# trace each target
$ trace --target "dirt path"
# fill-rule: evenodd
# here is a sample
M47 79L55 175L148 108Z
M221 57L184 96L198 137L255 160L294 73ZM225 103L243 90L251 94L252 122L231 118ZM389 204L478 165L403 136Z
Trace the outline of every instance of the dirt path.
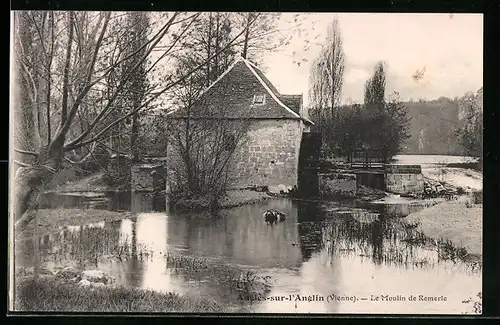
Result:
M95 191L96 192L100 192L108 190L109 188L103 181L104 172L99 172L75 181L71 181L61 185L57 186L54 190L61 192L87 192L87 191L91 192Z

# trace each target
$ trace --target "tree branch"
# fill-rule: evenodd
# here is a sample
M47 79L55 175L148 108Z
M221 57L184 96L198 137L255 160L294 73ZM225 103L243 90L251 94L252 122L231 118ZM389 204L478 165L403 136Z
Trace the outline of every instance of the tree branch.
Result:
M63 76L63 92L62 97L61 118L60 125L59 129L61 130L65 124L67 119L68 102L69 86L69 73L71 57L71 52L73 39L74 25L74 16L73 12L69 12L69 30L68 41L66 53Z
M39 155L38 153L33 151L23 150L15 148L13 148L14 151L22 154L29 155L37 157Z
M28 167L26 168L33 167L30 164L24 163L17 160L13 160L14 163L22 167Z
M97 135L90 139L86 141L81 141L84 137L80 136L78 141L76 140L73 141L64 146L64 151L69 151L83 146L97 140L113 127L138 112L154 100L167 91L184 81L188 78L194 73L204 67L206 63L211 61L214 57L219 55L228 49L245 31L244 29L237 35L221 49L213 54L195 68L174 82L171 83L155 94L148 100L141 105L124 116L118 119L100 131ZM100 115L104 115L102 111ZM116 92L115 97L116 99L117 94Z
M177 14L176 12L164 26L162 29L162 32L155 35L156 40L152 43L153 45L146 52L142 57L128 72L124 77L115 91L112 97L108 101L106 105L90 124L90 126L84 131L78 137L67 144L66 146L73 146L77 144L83 140L95 127L98 123L106 117L112 109L112 105L118 96L128 80L133 77L133 72L141 65L142 61L146 59L154 47L163 37L167 33L175 18ZM90 83L83 93L82 100L88 91L97 81L93 82L95 83ZM133 54L137 54L140 50L145 48L148 43L153 42L147 42L136 51L133 52Z
M107 12L103 26L100 34L94 49L94 51L87 74L85 81L87 85L84 90L77 97L70 110L68 117L57 136L58 137L64 137L69 129L71 125L76 112L80 105L83 99L91 88L91 80L97 58L98 53L108 25L111 13Z

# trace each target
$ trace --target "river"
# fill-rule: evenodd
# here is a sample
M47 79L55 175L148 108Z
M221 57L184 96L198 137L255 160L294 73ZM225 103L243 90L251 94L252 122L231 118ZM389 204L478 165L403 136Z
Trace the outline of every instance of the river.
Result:
M275 199L222 211L215 217L207 218L206 214L179 214L153 211L151 198L133 196L130 209L134 212L133 216L122 220L78 226L61 227L60 232L44 236L40 240L42 261L49 267L79 262L107 271L115 277L118 285L196 295L206 295L235 308L243 306L250 312L265 313L382 313L396 314L417 313L459 314L467 310L462 301L481 291L481 272L456 259L451 259L444 249L431 240L425 240L412 232L412 227L402 222L405 218L393 218L376 206L360 206L351 202L315 202ZM260 279L265 279L264 286L244 296L233 286L220 280L220 273L186 271L172 266L172 261L183 257L203 260L213 266L250 270ZM33 242L27 241L16 247L16 264L30 265L33 255ZM261 214L271 207L287 214L285 221L272 226L265 223Z

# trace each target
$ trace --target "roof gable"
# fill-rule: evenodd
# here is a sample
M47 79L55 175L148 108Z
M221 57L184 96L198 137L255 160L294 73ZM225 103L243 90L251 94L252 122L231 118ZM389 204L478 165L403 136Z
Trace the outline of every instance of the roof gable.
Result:
M194 117L243 118L292 118L301 119L309 123L314 124L308 118L300 115L300 106L302 102L302 95L293 95L293 97L282 96L272 84L258 68L252 63L247 60L240 58L232 65L213 83L205 90L200 95L191 107L190 116ZM184 118L188 115L186 109L180 109L168 115L173 118ZM255 95L265 95L266 98L264 104L254 104L253 99Z
M280 95L280 99L285 105L291 109L296 113L300 115L302 106L302 95Z

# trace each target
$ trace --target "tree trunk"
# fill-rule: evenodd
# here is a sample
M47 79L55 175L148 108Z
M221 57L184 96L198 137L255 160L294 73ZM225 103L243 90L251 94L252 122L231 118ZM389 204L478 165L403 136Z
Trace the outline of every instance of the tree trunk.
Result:
M216 13L216 18L215 45L215 53L218 53L220 49L219 50L220 31L219 21L220 19L220 13ZM213 77L214 81L218 78L219 72L219 57L217 54L214 58L214 66Z
M130 143L132 154L132 159L135 164L139 161L139 149L137 143L138 136L139 130L139 118L138 114L134 114L133 116L132 114L132 125L131 130Z
M249 35L250 29L251 13L248 13L244 39L244 44L243 49L242 56L245 60L247 58L248 50Z
M13 199L14 205L14 230L16 235L25 231L28 225L36 216L36 212L38 208L39 200L39 195L44 185L50 182L55 172L59 169L63 155L62 138L54 140L49 148L43 147L40 151L36 164L31 167L22 167L17 170L15 177L15 182Z
M208 31L207 48L207 58L210 58L212 54L211 50L212 34L212 13L210 13L209 16L209 27ZM206 87L209 87L211 82L211 77L210 72L211 74L210 63L210 59L207 63L206 83Z

